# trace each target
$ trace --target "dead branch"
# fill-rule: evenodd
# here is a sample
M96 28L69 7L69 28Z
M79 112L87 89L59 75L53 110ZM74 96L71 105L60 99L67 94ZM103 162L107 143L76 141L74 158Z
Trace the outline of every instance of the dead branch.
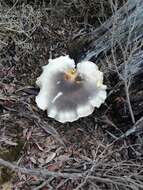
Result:
M73 179L76 178L76 179L79 178L83 178L84 176L84 174L80 173L71 173L73 174L68 173L54 172L49 171L46 169L28 169L24 167L16 166L18 165L9 162L2 159L0 159L0 165L3 166L4 166L14 171L23 173L29 175L36 176L41 178L46 179L49 177L60 177Z
M124 177L118 176L120 177L110 176L99 176L89 175L89 173L86 174L86 172L82 173L78 173L54 172L49 171L46 169L28 169L24 167L16 166L18 165L9 162L2 159L0 159L0 165L8 168L16 172L20 172L24 174L35 176L36 176L39 178L45 179L46 180L50 177L59 177L71 179L76 179L74 180L81 179L92 180L98 182L105 183L109 183L117 185L125 186L126 187L130 187L131 189L132 185L133 185L139 188L141 188L143 187L142 184L138 183L134 180L129 178L130 177Z
M132 134L136 134L137 132L137 134L141 132L142 130L143 132L143 117L141 117L133 126L133 127L125 132L126 133L122 135L116 140L120 140L129 136Z
M88 47L87 46L87 50L82 56L81 54L81 59L88 60L97 58L99 54L104 53L106 52L112 48L112 40L114 37L114 42L121 42L122 44L126 44L128 37L129 33L131 33L130 40L129 44L131 44L136 41L141 40L143 36L143 21L142 23L143 17L143 10L142 12L143 6L143 1L141 0L128 0L126 4L121 8L115 12L111 18L110 18L97 29L91 34L89 34L90 38L92 38L92 40ZM134 30L130 31L133 23L134 25L133 29Z

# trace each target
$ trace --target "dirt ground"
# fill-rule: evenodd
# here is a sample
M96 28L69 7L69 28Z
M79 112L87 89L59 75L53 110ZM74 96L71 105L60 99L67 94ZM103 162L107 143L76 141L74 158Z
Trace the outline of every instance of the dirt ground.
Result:
M34 175L29 175L24 173L12 171L2 166L0 168L0 189L7 190L11 189L18 190L52 190L56 189L63 190L84 189L95 190L93 189L110 190L138 190L143 189L143 163L142 134L131 135L118 141L118 137L133 126L129 113L123 88L118 90L116 75L110 77L110 82L107 78L105 72L105 82L108 87L108 96L107 100L99 109L95 109L94 113L86 118L82 118L72 123L61 124L53 119L47 117L46 112L41 111L37 106L35 102L35 97L39 90L35 83L36 79L42 71L41 67L48 63L48 59L71 53L72 57L78 60L81 50L85 44L80 38L81 34L93 31L112 15L112 10L109 1L91 0L90 1L82 0L40 1L5 0L0 2L0 158L30 169L46 169L52 172L57 172L74 174L85 173L85 178L68 178L60 176L51 176L46 179L41 178ZM87 176L92 174L95 178L89 180ZM122 6L123 2L119 1L118 7ZM114 93L109 94L114 88ZM134 110L139 109L135 105Z

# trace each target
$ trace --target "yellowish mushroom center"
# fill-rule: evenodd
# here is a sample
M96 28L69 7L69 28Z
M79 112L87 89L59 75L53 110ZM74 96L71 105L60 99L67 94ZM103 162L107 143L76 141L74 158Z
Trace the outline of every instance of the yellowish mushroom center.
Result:
M64 80L75 81L76 78L78 74L77 75L77 70L75 69L72 69L68 70L65 74L64 78L66 79Z

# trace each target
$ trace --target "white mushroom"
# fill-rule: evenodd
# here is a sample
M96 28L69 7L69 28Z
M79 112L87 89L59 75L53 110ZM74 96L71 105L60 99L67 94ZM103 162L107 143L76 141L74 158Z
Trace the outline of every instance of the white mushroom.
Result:
M49 59L49 64L43 67L43 71L40 77L37 79L36 84L40 87L40 91L36 98L36 102L39 108L43 110L47 110L48 116L57 120L58 121L63 123L68 122L72 122L80 118L80 117L84 117L90 115L94 111L94 107L99 108L101 104L105 101L107 95L106 92L106 85L103 85L103 74L94 63L89 61L83 62L77 64L77 68L75 68L75 64L74 60L69 58L69 56L62 56L55 59Z

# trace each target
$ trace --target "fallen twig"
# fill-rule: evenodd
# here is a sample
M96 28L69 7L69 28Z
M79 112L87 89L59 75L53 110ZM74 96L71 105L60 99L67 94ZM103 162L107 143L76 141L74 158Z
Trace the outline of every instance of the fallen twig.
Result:
M9 162L2 159L0 159L0 165L8 168L16 172L20 172L24 174L35 176L36 176L45 180L46 180L50 177L59 177L71 179L75 179L75 180L79 179L94 180L97 182L105 183L109 183L123 186L132 188L132 184L133 185L139 188L142 188L143 186L135 181L135 180L128 178L130 177L124 176L117 176L119 177L111 176L101 176L88 175L90 174L86 172L78 173L73 173L59 172L55 172L49 171L46 169L30 169L23 167L18 166L15 164Z
M143 132L143 117L141 117L133 126L132 128L128 130L122 135L117 139L119 140L125 138L132 134L137 133L141 131Z

